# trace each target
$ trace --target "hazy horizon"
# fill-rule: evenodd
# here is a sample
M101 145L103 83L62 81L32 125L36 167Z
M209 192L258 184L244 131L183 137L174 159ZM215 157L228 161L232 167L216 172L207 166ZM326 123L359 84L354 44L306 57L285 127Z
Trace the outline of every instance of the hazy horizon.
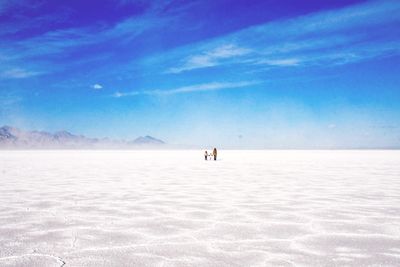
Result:
M169 143L161 138L147 135L138 137L131 139L115 139L105 136L85 136L78 133L72 133L64 130L60 130L53 132L49 132L37 130L31 130L15 128L9 125L0 126L0 129L10 127L14 130L20 131L23 138L22 145L17 143L13 145L1 143L2 133L0 132L0 150L60 150L68 149L77 150L125 150L137 149L144 150L148 149L153 150L186 150L211 149L216 146L215 144L199 145L176 143ZM400 147L375 147L371 146L359 147L307 147L284 147L280 146L260 147L250 147L228 146L218 146L218 149L229 150L293 150L398 150ZM72 146L68 146L68 139L64 140L66 146L63 146L61 139L60 146L54 146L44 143L38 145L33 142L38 141L43 141L42 137L35 135L39 133L46 135L71 134L73 138L87 138L89 141L94 139L100 142L97 146L86 146L83 144ZM148 138L163 142L160 144L148 144L149 146L142 144L137 147L133 147L128 143L137 141L142 138L146 139ZM123 142L114 144L114 146L106 143L102 145L103 140L110 142ZM26 135L33 132L34 136L33 140L30 140ZM17 141L20 136L17 135Z
M131 140L139 136L149 135L163 140L169 144L242 149L369 149L373 148L400 149L400 1L374 1L343 0L337 1L230 1L144 1L108 0L96 6L87 1L56 1L5 0L0 3L0 126L8 125L26 130L37 130L51 132L62 130L91 137Z

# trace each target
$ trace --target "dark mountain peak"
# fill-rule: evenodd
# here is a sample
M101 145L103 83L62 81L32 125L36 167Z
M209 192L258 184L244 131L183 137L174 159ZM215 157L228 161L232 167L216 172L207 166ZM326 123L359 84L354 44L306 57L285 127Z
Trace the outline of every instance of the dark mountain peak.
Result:
M8 130L12 129L12 127L7 125L3 125L5 126L0 127L1 130Z
M63 138L73 138L78 136L74 135L71 133L67 131L63 130L64 131L58 131L54 133L55 138L56 137Z
M18 129L7 125L5 125L1 127L0 130L2 132L7 132L11 133L17 131L18 131Z
M165 142L161 140L160 140L148 135L144 136L141 136L137 138L132 142L135 144L165 144Z
M0 128L0 139L15 139L15 137L13 133L15 132L15 129L9 126L4 126Z

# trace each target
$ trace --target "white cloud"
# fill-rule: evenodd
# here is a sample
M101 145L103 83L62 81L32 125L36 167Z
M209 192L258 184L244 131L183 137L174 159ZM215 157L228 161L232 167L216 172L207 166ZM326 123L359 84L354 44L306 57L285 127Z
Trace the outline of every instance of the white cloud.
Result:
M315 65L326 66L347 64L375 58L400 54L399 37L395 35L388 35L386 31L379 29L391 28L400 22L400 1L388 1L368 1L364 3L353 5L343 8L313 13L290 19L280 20L254 26L226 35L202 42L175 49L166 56L166 73L179 73L196 69L225 65L246 65L250 68L258 69L257 62L278 67L303 66ZM374 32L375 38L371 39L369 32Z
M93 85L92 88L96 90L99 90L103 88L104 87L100 84L97 83Z
M267 59L259 61L258 63L263 64L265 64L273 66L296 66L300 64L300 60L295 58L288 58L286 59L272 59L274 60Z
M79 60L59 62L54 55L60 55L65 56L72 52L80 50L84 46L89 46L110 42L121 44L126 44L141 35L163 27L178 17L170 14L159 15L161 8L169 3L165 1L155 1L155 3L150 4L143 14L132 16L118 22L111 27L102 24L71 28L62 28L49 31L10 42L2 39L3 35L17 33L21 31L29 31L32 27L36 28L40 28L42 24L46 25L50 22L54 22L68 20L68 11L45 15L34 17L22 16L16 20L18 22L8 22L0 27L0 60L8 60L10 64L17 66L29 63L36 66L41 65L40 69L45 69L47 73L67 69L81 64L88 60L96 60L103 57L104 53L99 54L95 53L88 53ZM18 7L17 2L27 2L23 0L0 0L0 14L11 6L14 8ZM10 74L6 73L7 76L27 76L27 74ZM39 5L30 1L28 7ZM3 76L0 69L0 78Z
M221 60L242 56L247 54L251 52L251 50L243 47L239 47L233 44L225 44L214 48L196 55L189 56L180 67L173 67L167 70L167 73L182 73L180 72L196 69L214 66L222 64Z
M164 90L156 89L158 90L148 90L140 92L136 91L128 92L117 92L111 96L113 97L119 98L121 97L141 95L169 95L198 92L211 91L230 89L241 88L259 84L262 82L260 81L243 81L239 82L215 82L199 84L187 86Z
M112 96L111 94L111 97L118 98L130 96L135 96L141 94L143 93L141 93L136 91L126 92L120 92L119 91L115 92Z
M253 85L259 84L261 82L257 81L242 81L240 82L216 82L200 84L193 85L189 86L179 87L174 89L164 90L157 90L147 91L144 93L148 94L169 95L173 94L190 93L194 92L211 91L226 89L231 89L236 88L247 87Z
M0 77L8 79L18 79L27 78L33 76L35 76L41 74L40 72L28 71L24 69L18 68L14 68L2 72L0 75Z
M218 47L213 50L209 51L207 54L208 55L211 57L218 59L219 58L229 58L231 57L244 55L249 53L250 51L251 53L250 49L245 48L236 46L237 45L229 44L227 45L223 45Z

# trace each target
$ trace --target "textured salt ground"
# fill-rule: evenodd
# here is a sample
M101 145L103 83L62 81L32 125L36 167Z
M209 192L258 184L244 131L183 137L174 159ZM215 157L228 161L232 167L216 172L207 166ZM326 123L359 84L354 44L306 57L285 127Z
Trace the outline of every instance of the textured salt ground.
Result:
M221 151L218 162L204 160L200 151L0 151L0 266L294 266L400 266L400 151Z

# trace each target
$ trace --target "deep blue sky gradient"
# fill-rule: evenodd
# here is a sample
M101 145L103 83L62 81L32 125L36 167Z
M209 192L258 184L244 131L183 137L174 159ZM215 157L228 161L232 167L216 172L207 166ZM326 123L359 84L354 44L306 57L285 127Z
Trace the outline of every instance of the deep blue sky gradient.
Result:
M342 148L375 147L400 148L400 1L390 1L157 1L113 0L97 2L89 1L58 1L0 0L0 123L30 129L53 131L62 129L90 136L132 139L140 135L150 134L170 143L238 148Z

